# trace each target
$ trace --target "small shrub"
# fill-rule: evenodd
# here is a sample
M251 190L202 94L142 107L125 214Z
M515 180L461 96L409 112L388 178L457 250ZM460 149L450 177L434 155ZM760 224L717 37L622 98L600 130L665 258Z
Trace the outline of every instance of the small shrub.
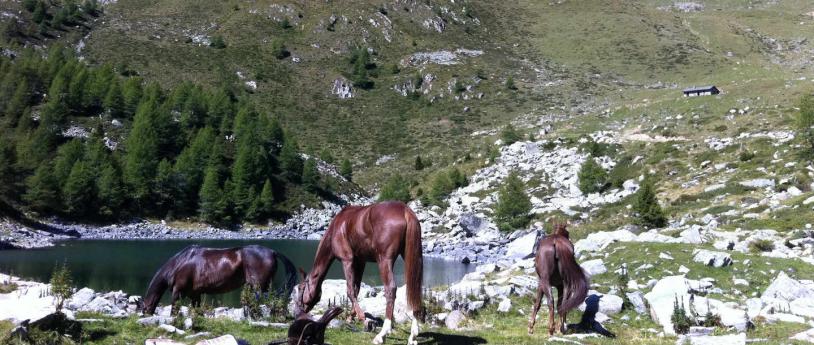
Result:
M751 241L748 245L750 252L754 253L767 252L771 252L775 248L774 244L771 240L765 239L755 240Z
M273 39L271 45L271 52L274 57L281 60L287 58L290 54L285 45L281 39Z
M743 151L742 150L739 154L739 160L743 162L746 162L752 160L755 156L756 155L752 152L747 150Z
M511 90L517 90L517 88L513 80L513 76L509 76L506 80L504 85L506 89Z
M62 262L64 263L55 267L50 280L51 288L51 294L55 299L56 312L60 312L65 301L73 295L73 290L71 274L66 262Z
M687 317L686 311L682 303L680 303L678 297L674 301L674 307L673 312L671 316L671 321L673 324L674 331L678 334L686 334L689 330L690 327L694 325L694 323L688 315Z
M262 316L260 293L260 291L252 287L251 284L245 284L241 291L240 298L241 304L244 310L244 314L247 318L254 319L260 319Z
M222 49L226 48L226 44L222 36L213 36L210 42L210 47L218 49Z
M515 128L515 127L510 124L503 128L500 134L502 142L506 145L510 145L522 139L520 134Z
M405 202L409 202L411 199L409 182L400 175L396 174L388 179L388 180L381 189L379 197L379 201L395 200Z

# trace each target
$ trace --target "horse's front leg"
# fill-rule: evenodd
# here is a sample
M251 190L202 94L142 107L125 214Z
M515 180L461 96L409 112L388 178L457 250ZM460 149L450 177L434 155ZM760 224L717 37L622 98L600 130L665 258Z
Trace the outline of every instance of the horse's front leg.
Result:
M390 259L381 258L378 263L381 279L384 286L384 290L386 301L386 312L384 324L381 330L373 340L373 344L382 344L386 336L392 332L392 324L394 320L393 312L396 295L396 284L393 275L393 267L394 261ZM408 340L408 344L410 344L411 340ZM413 336L411 331L411 338Z
M349 323L353 319L354 315L361 321L365 320L364 312L359 305L358 302L359 285L356 285L356 281L361 279L362 272L357 272L359 264L354 264L354 262L350 260L346 261L342 261L347 287L347 293L348 297L351 301L353 313L349 313L348 319ZM364 262L361 265L361 270L364 271Z
M170 307L170 316L176 316L180 308L175 308L176 302L180 299L181 295L181 292L179 288L175 287L174 286L172 293L172 295Z

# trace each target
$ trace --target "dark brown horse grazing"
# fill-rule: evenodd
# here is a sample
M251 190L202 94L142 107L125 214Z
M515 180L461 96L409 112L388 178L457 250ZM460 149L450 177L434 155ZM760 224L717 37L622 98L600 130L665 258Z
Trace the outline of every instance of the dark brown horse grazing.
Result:
M377 262L387 302L385 321L381 331L374 339L374 344L381 344L392 329L394 303L396 298L396 284L393 274L393 269L396 258L401 254L405 263L405 280L407 287L407 301L412 313L412 324L408 344L417 344L415 338L419 333L418 320L424 318L421 302L423 263L420 224L412 210L402 202L384 202L365 206L350 206L343 209L332 221L319 244L312 271L305 277L298 290L298 305L302 311L308 312L317 304L321 296L321 286L332 262L338 258L342 263L347 283L347 294L352 303L353 314L361 320L365 320L365 315L358 303L357 298L366 262Z
M167 261L155 274L149 286L145 297L143 310L145 314L153 314L162 295L169 288L172 294L172 307L181 296L190 297L194 306L200 305L201 294L220 294L240 288L246 283L267 293L276 270L276 261L280 259L286 270L287 280L284 293L288 296L296 284L296 269L289 259L269 248L253 245L242 247L223 249L206 248L193 245L182 250Z
M569 234L566 228L566 224L560 223L554 225L554 229L551 235L540 240L535 259L535 268L539 278L537 295L528 326L528 333L532 334L543 293L546 297L549 310L549 334L553 335L555 331L554 306L551 287L556 287L558 291L557 306L557 312L560 318L560 331L565 334L566 328L566 316L569 311L577 307L585 300L588 289L588 280L584 272L575 260L573 246L569 238Z

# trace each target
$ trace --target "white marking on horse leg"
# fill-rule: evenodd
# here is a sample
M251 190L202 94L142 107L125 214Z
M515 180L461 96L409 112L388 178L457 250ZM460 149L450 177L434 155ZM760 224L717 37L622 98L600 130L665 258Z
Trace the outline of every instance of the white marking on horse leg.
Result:
M386 336L391 333L392 329L392 323L390 319L385 319L382 329L377 335L374 339L373 342L375 344L383 344L385 337Z
M412 317L411 316L412 322L411 329L409 338L408 339L408 345L417 345L418 343L416 339L415 339L419 333L420 331L418 322L416 318Z

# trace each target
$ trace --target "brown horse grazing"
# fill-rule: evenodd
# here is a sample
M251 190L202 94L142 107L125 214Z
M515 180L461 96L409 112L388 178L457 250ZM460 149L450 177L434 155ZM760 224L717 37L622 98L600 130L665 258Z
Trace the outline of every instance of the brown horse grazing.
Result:
M276 260L280 260L285 267L287 280L283 293L288 296L296 284L296 269L289 259L271 249L255 245L225 249L206 248L193 245L182 250L167 261L155 274L148 288L144 301L143 310L145 314L153 314L162 295L169 288L172 294L171 309L178 299L184 296L190 297L194 306L198 306L202 294L219 294L237 289L247 283L263 292L267 292L276 271Z
M396 258L401 254L405 263L405 280L407 288L407 301L412 313L412 324L408 344L417 344L415 338L419 333L418 320L423 320L423 313L421 301L423 265L420 222L411 209L402 202L385 202L364 206L346 206L332 221L321 240L316 254L312 271L304 279L298 289L298 307L305 312L310 311L321 298L321 287L331 263L338 258L342 263L347 284L347 294L352 303L353 314L361 320L365 320L365 315L358 303L357 298L366 262L377 262L384 289L386 300L386 317L382 329L374 339L373 344L381 344L392 329L394 303L396 298L396 284L393 274L393 269Z
M555 331L554 306L551 287L556 287L558 291L557 306L557 312L560 317L560 331L565 334L566 328L566 316L569 311L577 307L585 300L588 289L588 280L583 270L577 263L574 256L574 250L565 224L555 224L552 234L540 240L535 259L535 268L539 278L537 295L528 326L528 333L532 335L536 319L541 303L542 295L545 294L549 310L549 335L553 335Z

